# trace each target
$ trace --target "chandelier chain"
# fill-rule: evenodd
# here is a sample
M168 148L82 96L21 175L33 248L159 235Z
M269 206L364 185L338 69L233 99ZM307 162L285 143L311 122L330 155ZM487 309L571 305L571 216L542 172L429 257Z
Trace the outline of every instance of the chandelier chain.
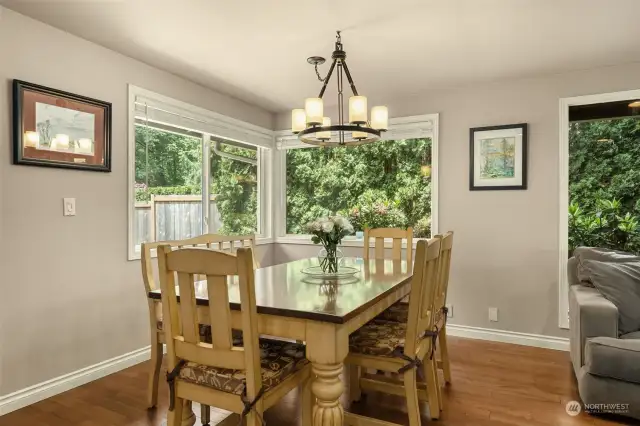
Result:
M328 76L324 78L322 78L318 70L318 64L315 64L315 70L317 77L319 81L324 82L325 80Z

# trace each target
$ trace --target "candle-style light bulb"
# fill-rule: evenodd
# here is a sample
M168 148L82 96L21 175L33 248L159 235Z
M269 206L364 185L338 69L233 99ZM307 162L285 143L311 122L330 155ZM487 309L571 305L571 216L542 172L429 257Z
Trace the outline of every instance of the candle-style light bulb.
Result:
M349 122L355 124L366 124L367 120L367 98L364 96L351 96L349 99Z
M318 139L326 141L331 139L331 131L320 131L322 132L317 132L316 136ZM331 126L331 119L328 117L323 117L322 124L323 127L327 126Z
M306 114L304 109L292 109L292 133L298 133L306 128Z
M305 101L306 125L318 125L322 124L323 118L323 102L321 98L307 98Z
M374 106L371 111L371 126L373 129L385 131L388 130L388 110L386 106Z

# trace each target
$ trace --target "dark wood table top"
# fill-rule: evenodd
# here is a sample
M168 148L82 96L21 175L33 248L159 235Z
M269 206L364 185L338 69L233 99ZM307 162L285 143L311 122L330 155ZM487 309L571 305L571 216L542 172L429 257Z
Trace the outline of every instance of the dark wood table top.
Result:
M255 270L256 301L258 313L306 319L341 324L346 322L371 306L401 286L409 283L412 271L405 260L364 260L360 258L344 258L344 265L358 268L359 272L349 278L343 278L335 280L312 278L302 272L305 267L318 265L317 259L304 259ZM229 296L231 309L240 311L238 282L236 277L229 277ZM208 306L207 281L195 282L196 300L198 305ZM150 291L149 297L161 300L161 290Z

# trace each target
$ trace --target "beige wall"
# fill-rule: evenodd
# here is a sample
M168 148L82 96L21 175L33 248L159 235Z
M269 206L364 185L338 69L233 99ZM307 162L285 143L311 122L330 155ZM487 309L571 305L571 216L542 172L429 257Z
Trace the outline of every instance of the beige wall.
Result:
M449 301L454 305L454 317L451 322L457 324L555 336L568 336L558 328L559 204L558 116L559 98L640 88L640 63L530 79L471 86L452 90L434 91L395 101L382 100L388 105L393 116L440 113L440 191L439 210L440 230L452 230L456 232ZM468 191L468 159L469 127L529 122L529 189L525 191ZM314 248L279 245L275 251L275 262L282 262L316 252ZM277 116L276 129L290 127L288 112ZM488 307L499 307L499 323L488 322Z
M271 129L273 116L268 112L196 85L0 7L0 233L2 252L0 291L0 333L1 377L0 396L101 361L130 352L148 345L148 327L139 261L127 262L127 87L129 83L220 113ZM113 172L108 174L10 165L11 80L15 78L76 93L113 103ZM77 217L62 217L62 197L77 197ZM271 261L268 246L261 246L258 253L264 264Z

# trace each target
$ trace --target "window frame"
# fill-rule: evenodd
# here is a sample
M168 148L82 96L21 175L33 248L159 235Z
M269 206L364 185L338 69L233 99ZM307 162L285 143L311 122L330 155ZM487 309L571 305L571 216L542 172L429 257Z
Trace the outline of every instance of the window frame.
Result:
M273 162L274 174L273 181L275 185L274 189L274 221L273 225L274 231L274 243L313 245L310 234L286 234L286 198L287 194L286 181L286 150L303 148L308 149L316 149L321 148L302 143L295 134L288 130L276 132L276 143L273 152L275 158ZM439 223L439 206L438 202L439 182L438 176L439 166L438 132L439 126L439 113L393 118L389 120L389 130L383 134L382 140L432 138L432 153L431 176L432 192L431 205L432 235L437 235ZM364 240L353 236L349 236L342 240L342 246L355 247L364 247ZM413 247L421 238L413 238ZM391 241L385 241L385 245L391 247ZM407 244L403 242L403 249Z
M202 133L203 152L202 177L202 200L208 199L210 184L210 170L211 136L214 136L254 146L258 149L258 200L256 245L273 243L272 214L272 171L273 151L275 147L274 131L235 119L161 95L133 85L128 85L128 168L127 187L128 229L127 233L128 249L128 260L137 260L141 258L141 252L136 250L134 242L135 174L135 135L136 117L140 118L140 112L135 103L142 98L146 99L161 119L155 121L180 128L189 129ZM207 232L209 224L209 209L202 209L203 231ZM188 126L193 122L197 126Z

